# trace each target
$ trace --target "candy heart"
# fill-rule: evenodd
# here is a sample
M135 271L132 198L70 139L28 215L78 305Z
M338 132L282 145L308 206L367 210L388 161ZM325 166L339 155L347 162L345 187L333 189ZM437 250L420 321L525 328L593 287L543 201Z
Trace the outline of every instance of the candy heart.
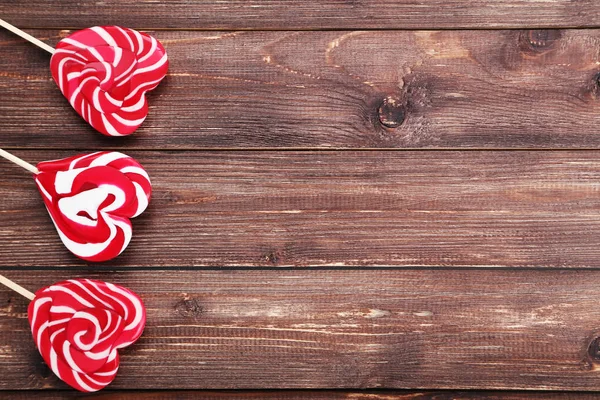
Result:
M72 253L85 260L98 262L109 260L119 255L128 245L132 236L132 229L130 219L140 215L147 207L151 194L151 183L148 175L139 163L127 155L116 152L96 152L53 161L42 162L37 165L39 172L34 177L49 213L64 244Z
M133 292L123 287L96 280L79 279L61 282L38 290L28 308L28 316L34 340L42 357L58 377L71 386L83 392L93 392L103 388L114 380L119 366L119 356L117 350L128 346L136 341L141 335L144 329L146 318L146 311L140 298Z
M164 48L155 38L128 28L113 26L103 26L84 29L73 33L59 42L51 59L50 66L53 78L74 109L95 129L108 136L121 136L131 134L142 124L148 113L148 108L145 93L157 87L159 83L166 75L168 67L168 59Z

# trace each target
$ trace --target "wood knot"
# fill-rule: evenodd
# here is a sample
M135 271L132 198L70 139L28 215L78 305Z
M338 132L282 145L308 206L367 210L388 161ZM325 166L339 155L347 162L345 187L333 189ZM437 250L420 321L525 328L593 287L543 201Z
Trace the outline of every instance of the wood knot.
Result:
M595 337L591 342L588 347L588 354L589 360L593 363L600 363L600 337Z
M182 316L188 318L195 318L200 315L203 311L202 307L199 304L195 298L192 298L186 294L184 294L182 299L175 304L175 310Z
M277 251L269 251L264 254L263 253L262 259L269 264L273 265L277 265L281 260L282 256L281 252Z
M401 99L395 96L386 96L382 101L378 108L378 115L380 123L384 126L390 128L397 128L404 122L405 116L406 111L405 106Z
M596 95L600 92L600 72L598 73L596 73L593 79L594 91Z
M521 36L522 45L525 51L529 53L543 53L551 49L559 41L562 36L562 31L555 29L538 29L536 30L529 30L524 32Z

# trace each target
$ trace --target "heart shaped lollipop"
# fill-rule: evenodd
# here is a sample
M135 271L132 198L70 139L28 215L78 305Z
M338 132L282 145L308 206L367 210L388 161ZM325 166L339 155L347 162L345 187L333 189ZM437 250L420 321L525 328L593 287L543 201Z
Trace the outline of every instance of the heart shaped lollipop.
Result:
M132 228L130 219L140 215L147 207L151 194L151 183L148 175L139 163L127 155L116 152L96 152L53 161L42 162L37 165L38 172L34 177L49 213L64 244L72 253L85 260L98 262L111 259L119 255L128 245L132 236Z
M145 327L146 312L140 297L126 288L97 280L83 279L76 279L65 281L40 289L34 294L0 274L0 282L32 301L28 307L28 317L34 340L42 357L56 375L66 383L83 392L92 392L102 389L114 380L119 366L119 356L117 350L129 346L140 337Z
M148 113L148 106L144 93L155 88L166 75L168 67L168 60L164 47L152 36L131 29L114 26L104 26L84 29L73 33L59 42L50 62L52 75L63 94L74 108L90 125L103 134L111 136L121 136L131 134L142 124Z
M145 93L155 88L166 75L168 68L168 58L162 44L151 36L131 29L115 26L98 26L77 31L60 41L55 49L8 23L0 19L0 25L52 54L50 65L52 76L63 94L78 113L95 129L108 136L122 136L131 134L141 125L148 113L148 108Z

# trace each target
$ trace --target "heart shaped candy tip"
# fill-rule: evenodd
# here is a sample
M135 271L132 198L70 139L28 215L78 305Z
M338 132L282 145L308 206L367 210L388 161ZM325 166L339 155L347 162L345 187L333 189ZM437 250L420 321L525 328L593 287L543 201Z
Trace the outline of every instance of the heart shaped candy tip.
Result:
M42 162L37 165L39 172L34 178L59 235L65 246L75 255L85 260L96 262L106 261L118 256L128 245L132 237L132 228L130 219L139 215L147 208L151 195L151 183L148 174L136 160L120 152L99 152L71 157L65 159Z
M118 350L134 343L141 335L145 327L146 311L142 302L138 295L124 287L96 280L84 279L73 279L55 284L38 290L28 308L28 316L34 340L40 353L47 364L59 378L74 388L84 392L93 392L102 389L114 380L119 366Z
M152 36L127 28L115 26L98 26L74 32L59 42L51 59L50 66L53 78L74 109L95 129L108 136L122 136L131 134L141 125L148 113L148 108L145 93L155 88L166 75L168 68L168 60L166 52L161 43Z

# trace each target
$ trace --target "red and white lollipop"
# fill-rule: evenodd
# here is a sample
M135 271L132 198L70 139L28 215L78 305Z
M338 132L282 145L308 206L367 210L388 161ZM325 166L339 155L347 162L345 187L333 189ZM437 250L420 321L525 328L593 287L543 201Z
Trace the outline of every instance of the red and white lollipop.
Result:
M119 357L118 350L133 344L141 335L144 329L146 320L146 311L142 301L138 295L126 288L102 281L86 279L73 279L61 282L42 288L34 294L4 277L0 275L0 282L31 300L28 309L28 317L34 341L45 362L59 378L77 390L84 392L95 392L105 387L113 381L119 368Z
M0 149L0 155L31 171L52 220L63 243L73 254L85 260L97 262L106 261L116 257L124 251L132 237L132 227L130 219L138 216L147 208L152 190L149 176L143 168L135 159L118 152L99 152L39 163L36 167Z
M155 88L166 75L168 68L168 57L162 44L152 36L127 28L115 26L98 26L77 31L60 41L55 49L0 19L0 25L46 50L52 54L50 68L54 79L63 94L81 117L97 130L107 136L122 136L131 134L142 124L148 113L148 106L145 93Z

